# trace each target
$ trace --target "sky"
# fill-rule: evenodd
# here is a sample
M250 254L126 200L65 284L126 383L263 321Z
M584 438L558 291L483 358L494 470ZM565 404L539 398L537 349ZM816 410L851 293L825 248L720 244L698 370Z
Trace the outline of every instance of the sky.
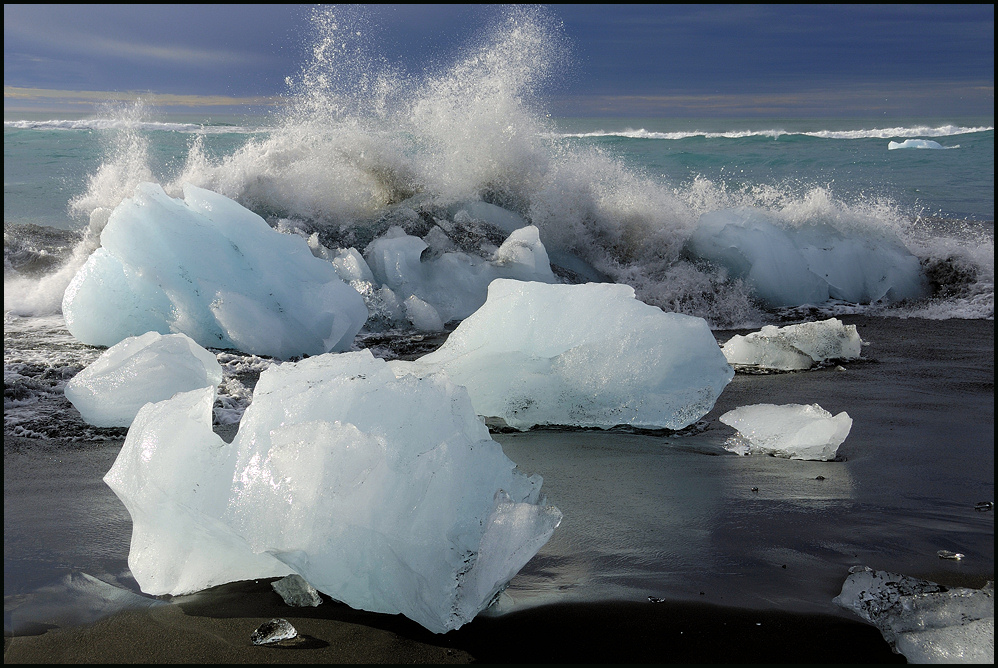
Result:
M994 115L994 5L549 5L539 11L551 25L564 60L543 91L548 111L557 116L705 117L977 117ZM98 100L134 98L139 92L154 105L178 109L260 109L274 104L287 90L286 77L298 75L311 49L310 7L293 5L4 5L4 116L21 110L86 111ZM511 10L495 5L375 5L342 10L370 49L393 66L414 75L454 59L481 39L488 26Z

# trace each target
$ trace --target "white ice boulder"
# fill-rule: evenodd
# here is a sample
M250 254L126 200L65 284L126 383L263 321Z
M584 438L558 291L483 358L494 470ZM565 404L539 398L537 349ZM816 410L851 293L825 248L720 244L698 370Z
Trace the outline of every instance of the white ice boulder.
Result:
M958 147L945 147L933 140L915 139L907 139L900 142L890 141L888 144L888 150L907 149L935 149L956 148Z
M510 426L522 430L537 425L570 425L608 428L619 424L645 428L682 429L708 413L733 374L704 319L663 311L635 299L632 287L620 284L549 284L499 279L490 284L486 303L454 329L442 347L412 363L392 362L429 372L442 369L455 382L467 387L478 415L501 418Z
M855 566L845 581L840 594L833 601L838 605L853 612L879 629L894 651L901 654L911 663L963 663L994 664L994 594L993 581L981 589L951 588L918 578Z
M838 319L832 318L824 321L804 323L782 327L766 326L759 331L731 337L721 348L727 361L737 367L753 367L788 371L809 369L815 364L835 360L854 360L860 357L863 343L855 325L845 325Z
M724 268L732 278L744 280L762 303L773 308L823 303L831 298L856 303L869 303L881 300L894 301L927 297L928 286L917 258L908 251L900 241L888 233L844 233L829 224L816 223L790 228L779 225L762 209L744 207L704 213L686 245L686 254Z
M829 461L836 457L838 447L847 437L852 425L852 420L845 411L834 416L816 404L807 405L793 404L782 405L758 404L740 407L725 413L719 417L721 422L736 429L740 433L723 444L726 449L741 454L765 454L792 459Z
M458 628L479 613L550 537L562 515L541 496L541 478L520 473L476 416L466 391L442 374L414 375L396 371L367 351L311 357L301 362L276 365L262 373L233 443L228 446L210 430L213 390L194 391L142 408L106 481L127 506L135 524L129 565L142 590L151 594L182 594L233 580L298 574L318 590L355 608L392 614L401 613L437 633Z
M402 302L412 296L433 307L442 323L466 318L485 302L489 284L498 277L549 283L556 282L546 251L535 226L527 226L513 231L489 260L468 253L457 251L446 252L432 259L420 259L428 244L420 238L408 235L399 227L390 228L386 234L369 244L365 251L365 256L377 282L390 289Z
M69 381L65 388L65 395L88 423L99 427L128 427L143 404L167 399L178 393L206 387L216 387L222 381L222 370L214 354L204 349L184 334L162 335L156 332L148 332L140 336L127 338L114 345Z
M185 184L183 200L171 198L156 184L144 183L114 210L101 234L101 245L78 272L64 294L63 311L70 333L86 344L111 346L128 337L154 330L163 334L183 332L204 347L233 348L249 353L283 358L348 349L368 315L361 295L340 280L332 263L314 257L305 239L297 235L276 233L262 218L222 195Z

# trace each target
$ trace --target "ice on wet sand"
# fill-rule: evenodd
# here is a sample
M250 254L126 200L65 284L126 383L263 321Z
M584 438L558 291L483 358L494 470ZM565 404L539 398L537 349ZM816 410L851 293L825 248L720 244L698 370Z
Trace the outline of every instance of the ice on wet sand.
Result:
M63 297L63 311L69 331L83 343L108 346L149 331L186 334L204 347L236 349L254 354L286 358L348 349L369 314L361 296L340 279L332 263L314 257L304 238L273 231L262 218L222 195L187 184L183 200L169 197L158 184L144 183L114 210L101 234L101 247L94 252L72 280Z
M994 663L994 620L993 581L980 590L960 587L950 588L925 580L898 574L855 566L845 581L841 593L833 601L876 626L895 651L905 656L909 663Z
M205 387L215 387L222 381L222 370L214 354L204 349L184 334L163 335L156 332L149 332L136 337L129 337L111 347L67 383L64 394L88 423L103 427L128 427L143 404L168 399L177 393Z
M540 477L520 474L475 414L466 391L441 374L409 375L364 352L317 356L273 367L262 374L233 443L229 446L210 430L214 389L196 390L141 409L117 460L105 479L129 509L134 524L129 566L143 591L153 594L180 594L235 580L299 574L319 591L359 609L405 615L435 632L446 632L473 619L549 538L562 515L542 498Z
M852 425L852 419L844 411L835 416L816 404L807 405L793 404L782 405L759 404L740 407L725 413L719 417L721 422L738 430L738 435L730 439L724 444L727 449L740 454L766 454L793 459L829 461L836 457L838 447L848 435Z
M811 368L814 364L834 360L851 360L860 358L863 343L855 325L845 325L838 319L832 318L824 321L803 323L784 327L766 326L759 331L744 335L735 335L722 346L722 350L729 363L738 366L750 366L768 369L791 371Z
M632 287L619 284L554 285L499 279L490 284L486 304L456 327L442 347L414 362L394 362L399 368L416 369L423 373L444 370L454 382L467 387L476 411L483 416L500 418L516 429L527 429L535 425L568 425L605 428L623 424L637 427L682 429L708 413L733 374L704 319L664 312L635 299Z

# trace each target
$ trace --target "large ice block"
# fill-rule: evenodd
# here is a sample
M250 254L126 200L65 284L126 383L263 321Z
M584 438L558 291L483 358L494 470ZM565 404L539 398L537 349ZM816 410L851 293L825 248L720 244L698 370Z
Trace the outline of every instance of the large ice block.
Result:
M721 346L725 357L732 365L791 371L808 369L815 364L833 360L854 360L860 357L863 342L855 325L844 325L839 319L834 318L823 321L803 323L784 327L766 326L759 331L744 335L735 335Z
M457 383L467 387L478 415L501 418L512 427L525 430L536 425L571 425L603 428L621 425L649 428L681 429L708 413L733 374L704 319L664 312L635 299L633 288L619 284L554 285L498 279L489 286L487 303L457 326L442 347L412 363L392 363L428 371L443 370Z
M895 651L905 656L909 663L994 663L994 620L993 581L981 589L956 587L950 588L919 578L854 566L844 583L841 592L833 601L876 626Z
M480 612L550 537L562 515L541 496L541 478L520 473L475 414L466 391L442 374L409 374L363 352L315 356L299 362L276 365L262 373L233 443L227 446L210 430L212 389L191 392L142 408L106 481L126 503L135 526L129 564L143 592L180 594L233 580L297 573L325 594L359 609L405 615L437 633L460 627Z
M148 332L140 336L127 338L107 350L96 360L69 381L65 388L65 396L80 412L86 422L100 427L128 427L143 404L168 399L177 393L204 387L215 387L222 381L222 370L214 355L183 334L163 335L156 332Z
M156 184L144 183L114 210L101 234L101 245L78 272L64 294L63 311L69 331L86 344L111 346L128 337L151 331L186 334L204 347L237 349L249 353L283 358L348 349L368 315L361 295L340 280L333 264L314 257L303 237L275 232L262 218L220 194L186 185L183 200L171 198Z
M823 303L830 298L856 303L922 298L928 295L928 285L917 258L893 235L886 231L875 234L852 231L845 233L826 223L817 222L793 228L777 225L765 211L749 207L712 211L703 215L686 245L686 254L724 268L731 277L744 280L759 300L769 307L781 307Z
M847 437L852 425L852 420L845 411L834 416L816 404L807 405L793 404L782 405L759 404L737 408L720 415L720 421L738 430L739 434L725 443L726 448L740 454L766 454L793 459L830 461L836 457L838 447Z

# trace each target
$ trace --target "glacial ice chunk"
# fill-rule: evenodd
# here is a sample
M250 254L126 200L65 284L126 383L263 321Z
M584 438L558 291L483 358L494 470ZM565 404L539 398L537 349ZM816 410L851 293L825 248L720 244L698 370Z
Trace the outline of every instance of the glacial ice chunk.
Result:
M952 147L945 147L933 140L915 139L907 139L901 142L890 141L888 145L888 150L907 149L936 149L957 148L956 146Z
M367 317L367 309L360 295L340 280L332 264L313 256L306 241L297 235L277 233L260 217L220 194L185 184L183 201L171 198L157 184L143 183L111 213L97 249L74 277L63 297L63 311L69 331L85 344L112 346L125 338L151 331L186 334L204 347L234 348L249 353L283 358L348 349Z
M136 337L129 337L114 345L68 382L65 388L65 396L80 412L86 422L101 427L128 427L143 404L168 399L177 393L204 387L216 386L222 381L222 370L214 355L183 334L162 335L156 332L148 332Z
M439 373L416 375L395 370L366 351L323 355L272 367L262 373L233 443L227 445L211 431L212 388L182 394L140 410L118 458L105 480L125 503L134 520L129 565L143 592L183 594L233 580L298 574L318 590L357 609L405 615L434 632L446 632L471 620L548 540L562 517L541 495L541 478L520 473L476 416L466 390Z
M271 586L287 605L295 607L316 607L321 604L322 600L317 590L313 587L298 574L292 574L273 582Z
M622 424L638 427L681 429L708 413L733 374L704 319L666 312L636 300L632 287L620 284L549 284L498 279L489 286L487 303L457 326L442 347L414 362L392 362L398 368L446 372L453 381L467 387L478 415L502 418L511 427L524 430L536 425L571 425L606 428Z
M832 318L824 321L803 323L784 327L766 326L757 332L734 336L721 346L725 357L731 365L790 371L808 369L815 364L833 360L851 360L860 358L863 343L855 325L845 325L838 319Z
M832 601L876 626L894 650L906 657L909 663L994 663L994 620L993 581L981 589L950 588L925 580L899 574L865 568L853 568L844 582L841 593Z
M885 232L878 235L854 233L845 234L828 224L809 224L796 229L786 229L775 224L763 210L747 207L710 212L703 215L685 247L686 254L724 268L731 277L744 280L761 302L773 308L823 303L830 298L856 303L869 303L885 299L892 302L928 296L928 286L918 260L895 238Z
M758 404L740 407L725 413L719 417L721 422L738 430L739 434L723 444L726 449L741 454L766 454L793 459L829 461L835 458L838 447L847 437L852 425L852 420L845 411L834 416L816 404L807 405L793 404L782 405Z
M527 226L513 231L489 260L464 252L446 252L435 258L423 260L421 256L428 246L424 240L407 234L399 227L390 228L386 234L370 243L364 252L377 282L390 289L403 301L412 296L433 307L442 323L466 318L485 302L489 284L498 277L552 283L556 282L547 254L535 226Z
M285 640L290 640L296 638L298 634L297 630L286 619L280 618L276 618L264 623L255 630L251 635L251 640L254 645L265 645L278 643Z

